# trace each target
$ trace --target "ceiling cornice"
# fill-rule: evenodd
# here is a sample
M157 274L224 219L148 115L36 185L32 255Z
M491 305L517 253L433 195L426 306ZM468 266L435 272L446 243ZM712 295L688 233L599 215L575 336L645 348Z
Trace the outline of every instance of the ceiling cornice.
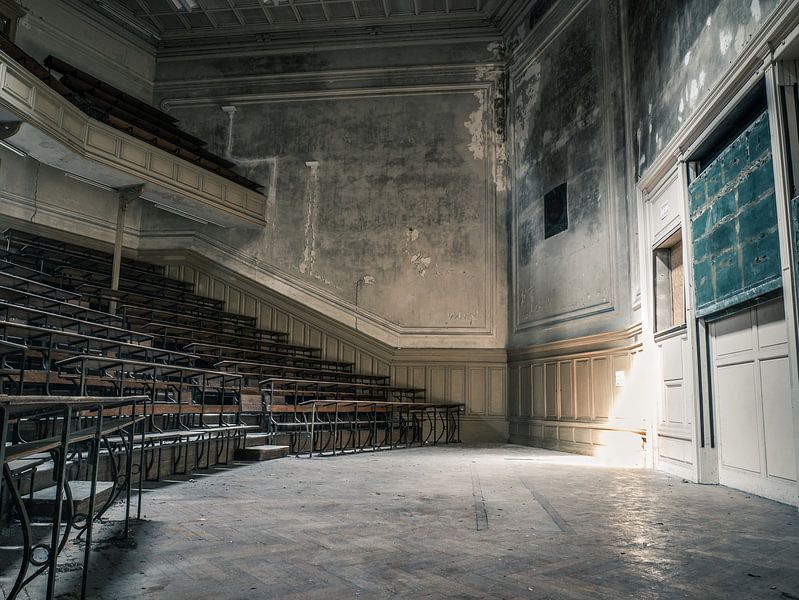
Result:
M500 40L509 24L522 10L538 0L485 0L478 3L478 12L440 14L392 15L388 17L361 17L351 23L341 20L326 22L274 23L250 24L245 27L237 26L160 31L115 0L63 0L71 6L124 36L150 48L160 59L200 52L204 55L222 52L238 54L248 54L266 51L271 52L289 48L293 50L370 47L422 43L450 43Z
M412 30L402 30L371 32L356 29L347 31L323 32L314 35L280 34L269 35L268 39L253 39L253 36L245 36L233 39L206 39L191 45L185 44L172 47L164 45L158 51L158 62L165 62L188 57L196 58L200 56L204 58L246 56L250 56L330 50L422 45L473 43L483 43L487 44L502 40L502 34L494 26L480 25L456 29L424 28L416 27Z
M121 25L120 21L104 14L99 10L88 5L84 2L80 0L61 0L67 5L76 12L82 16L90 20L97 26L101 28L111 35L123 39L141 49L146 51L152 55L156 55L157 45L157 40L151 36L144 35L142 32L129 29Z

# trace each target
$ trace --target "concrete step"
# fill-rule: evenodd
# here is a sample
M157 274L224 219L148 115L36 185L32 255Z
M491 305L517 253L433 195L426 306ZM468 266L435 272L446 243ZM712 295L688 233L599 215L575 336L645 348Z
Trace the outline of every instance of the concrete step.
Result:
M254 433L248 432L246 438L246 446L248 447L264 445L268 445L269 439L269 434L261 432Z
M52 513L56 492L56 485L51 486L35 492L32 499L28 498L25 500L28 513L33 518L49 518ZM91 481L69 481L73 497L73 509L74 513L86 514L89 507ZM113 490L113 482L105 481L98 481L96 490L95 509L99 508L106 501ZM66 510L66 497L63 504L62 511Z
M266 445L288 445L292 442L289 434L271 434L260 432L253 433L247 432L246 443L247 447Z
M31 491L36 492L52 486L54 481L54 463L47 457L35 457L16 460L9 462L9 467L15 472L14 479L18 484L20 492L23 496L29 495ZM69 474L72 472L74 461L68 461L67 469Z
M244 448L237 450L235 456L236 460L255 461L266 461L288 456L289 446L265 445L261 445Z

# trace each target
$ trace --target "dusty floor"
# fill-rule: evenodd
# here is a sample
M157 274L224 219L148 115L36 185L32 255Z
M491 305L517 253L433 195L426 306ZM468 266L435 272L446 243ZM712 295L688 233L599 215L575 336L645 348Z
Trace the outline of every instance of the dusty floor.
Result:
M98 536L88 597L107 599L222 599L465 598L628 599L669 598L799 598L799 514L796 509L723 487L694 485L651 471L605 468L586 458L515 446L482 448L456 447L414 449L334 458L288 458L266 463L239 465L147 491L144 507L145 520L135 528L135 548L107 542L115 527L106 523ZM58 577L58 597L72 599L79 559L74 547L62 560L65 572ZM32 585L29 598L41 598L41 586Z

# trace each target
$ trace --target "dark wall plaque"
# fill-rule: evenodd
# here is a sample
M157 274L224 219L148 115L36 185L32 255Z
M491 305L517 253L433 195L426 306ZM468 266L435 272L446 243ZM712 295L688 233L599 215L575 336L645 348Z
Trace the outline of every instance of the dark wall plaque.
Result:
M544 195L544 211L545 239L551 237L568 229L567 183L563 183Z

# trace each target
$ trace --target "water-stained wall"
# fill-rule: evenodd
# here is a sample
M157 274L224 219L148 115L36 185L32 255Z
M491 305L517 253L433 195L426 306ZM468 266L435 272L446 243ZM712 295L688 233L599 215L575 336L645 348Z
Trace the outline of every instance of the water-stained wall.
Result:
M254 267L359 314L361 320L403 335L417 336L419 345L437 345L452 335L451 346L503 347L506 316L504 296L504 223L505 167L500 114L504 87L496 49L485 43L480 49L464 53L459 63L430 64L430 60L456 60L451 53L378 49L358 61L358 53L272 56L245 60L270 70L238 75L239 61L230 61L231 73L221 82L214 77L221 59L209 61L213 68L204 72L189 60L181 71L189 85L179 85L167 77L158 85L164 107L181 120L182 127L210 142L211 150L238 163L247 176L265 185L268 227L262 231L223 230L212 226L200 227L201 236L229 249ZM162 211L151 211L142 226L153 236L174 226ZM351 72L328 68L359 65L357 86ZM165 73L175 73L175 66L167 63ZM297 90L298 75L302 74L303 89ZM372 67L378 54L383 67Z
M631 73L631 119L634 135L636 168L639 176L653 162L699 104L710 92L781 0L625 0L624 4L628 53Z
M520 346L622 329L630 325L630 237L635 230L635 222L628 218L628 183L625 173L624 103L618 5L615 0L594 0L576 3L560 2L517 47L509 72L511 83L512 237L511 345ZM545 195L566 184L568 229L550 237L545 237Z

